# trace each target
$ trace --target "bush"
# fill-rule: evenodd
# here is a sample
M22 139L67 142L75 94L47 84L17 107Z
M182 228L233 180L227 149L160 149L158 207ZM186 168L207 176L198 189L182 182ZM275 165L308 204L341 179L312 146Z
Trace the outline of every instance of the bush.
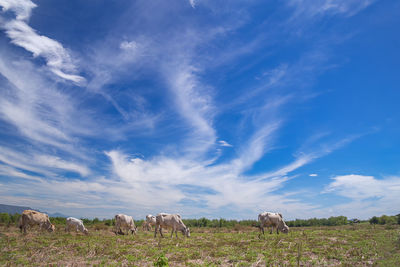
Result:
M0 213L0 223L7 224L10 222L10 217L8 213Z

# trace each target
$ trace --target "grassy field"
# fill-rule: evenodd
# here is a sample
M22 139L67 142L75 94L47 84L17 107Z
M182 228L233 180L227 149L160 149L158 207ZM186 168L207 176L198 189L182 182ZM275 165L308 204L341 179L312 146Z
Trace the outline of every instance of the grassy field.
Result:
M0 264L4 266L27 265L35 266L40 265L83 266L88 265L111 266L152 266L156 263L161 264L167 262L172 266L315 266L400 266L400 230L399 225L373 226L365 224L351 226L292 228L288 235L280 234L266 234L264 238L259 239L257 229L249 227L237 227L229 229L219 228L202 228L192 229L191 238L184 238L179 232L179 238L153 238L153 232L140 232L135 236L117 236L111 232L112 228L104 225L88 227L90 232L88 236L76 233L68 234L63 231L63 226L59 225L55 233L40 232L36 230L32 231L25 235L19 233L19 228L0 226Z

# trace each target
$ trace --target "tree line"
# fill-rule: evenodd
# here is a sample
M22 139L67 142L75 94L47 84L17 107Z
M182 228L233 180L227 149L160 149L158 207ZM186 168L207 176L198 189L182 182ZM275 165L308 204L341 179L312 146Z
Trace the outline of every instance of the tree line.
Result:
M200 219L182 219L186 226L191 227L229 228L240 226L258 226L259 224L257 220L227 220L222 218L216 219L198 218ZM333 216L328 218L295 219L295 220L286 221L286 224L290 227L324 226L337 226L361 222L360 220L354 219L350 220L344 216ZM368 220L362 222L368 222L371 224L400 224L400 214L393 216L383 215L379 217L375 216ZM5 225L17 225L21 215L17 213L13 214L4 213L0 213L0 224ZM103 219L95 218L93 219L81 218L85 225L95 225L102 224L107 226L111 226L115 225L115 219ZM51 222L55 224L66 224L66 218L62 217L50 217ZM139 227L143 224L143 220L135 220L135 224Z

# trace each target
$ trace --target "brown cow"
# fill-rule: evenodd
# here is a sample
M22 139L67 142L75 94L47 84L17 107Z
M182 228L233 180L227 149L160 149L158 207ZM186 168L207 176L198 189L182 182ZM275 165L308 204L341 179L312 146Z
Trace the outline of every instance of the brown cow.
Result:
M26 233L26 228L29 226L39 225L40 230L45 229L51 232L55 231L55 227L54 224L51 224L48 215L37 211L31 210L24 210L22 214L19 221L19 226L21 233L23 229L24 233Z

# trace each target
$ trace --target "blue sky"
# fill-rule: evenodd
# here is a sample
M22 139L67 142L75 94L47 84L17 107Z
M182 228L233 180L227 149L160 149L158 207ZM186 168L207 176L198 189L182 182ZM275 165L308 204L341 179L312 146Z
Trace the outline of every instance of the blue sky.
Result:
M400 213L400 110L398 106L400 98L400 55L399 51L400 3L394 0L340 0L242 1L196 0L156 1L0 0L0 173L0 203L29 206L50 212L58 212L79 217L110 217L120 211L142 219L147 213L176 212L187 218L256 218L261 211L279 211L288 219L345 215L364 219L375 215Z

